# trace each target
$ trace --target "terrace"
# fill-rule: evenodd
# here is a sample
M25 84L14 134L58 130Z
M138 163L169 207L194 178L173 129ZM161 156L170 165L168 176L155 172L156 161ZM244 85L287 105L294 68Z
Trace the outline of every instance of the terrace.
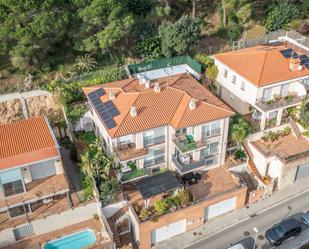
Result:
M188 163L184 163L183 161L183 157L179 156L177 157L173 155L172 157L172 161L176 167L179 172L179 173L184 174L189 172L192 171L200 169L203 167L210 167L214 165L218 162L218 157L217 155L213 155L206 158L202 160L196 161L189 159L189 161Z
M218 167L201 174L201 176L194 184L187 180L187 183L177 183L176 178L174 178L167 182L158 184L154 184L154 188L149 191L140 183L125 185L123 189L129 201L132 205L141 222L148 219L158 218L159 216L179 210L204 200L231 192L243 187L243 185L238 178L234 177L228 170L223 167ZM155 207L155 202L164 202L163 206L165 209L162 213L158 213ZM144 217L145 212L143 210L146 206L148 211ZM147 177L141 181L147 184Z
M82 231L86 229L92 229L96 236L97 242L91 248L95 249L104 248L113 245L102 233L102 226L100 221L95 219L91 219L69 226L65 227L61 229L48 233L43 234L38 236L34 236L30 238L24 239L12 245L6 246L1 249L24 249L33 247L34 248L43 248L44 243L57 239L61 237L69 235L76 232Z
M303 99L303 97L292 94L291 94L284 97L279 96L267 101L257 100L256 105L258 107L265 112L268 111L275 109L282 108L284 107L297 105L301 103Z
M254 147L259 151L266 157L276 156L284 163L289 163L305 158L309 156L309 141L302 136L298 138L291 133L287 135L280 135L273 138L267 140L262 138L256 141L251 142Z
M126 161L134 158L138 158L147 155L148 151L147 148L136 149L136 144L134 143L130 143L128 144L121 144L114 148L114 150L116 153L120 161Z
M205 142L201 141L195 141L192 135L181 134L179 135L174 135L172 139L174 143L180 151L182 153L184 153L198 149L206 147L207 145Z
M46 197L53 196L57 194L61 194L65 193L69 191L69 187L64 174L55 175L37 180L31 182L27 184L25 184L26 188L26 192L16 195L8 197L4 199L0 199L0 208L8 207L14 205L31 201L34 201Z

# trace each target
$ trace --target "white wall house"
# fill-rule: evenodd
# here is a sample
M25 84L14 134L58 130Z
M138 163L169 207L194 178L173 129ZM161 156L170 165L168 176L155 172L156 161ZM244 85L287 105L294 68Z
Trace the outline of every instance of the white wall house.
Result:
M218 68L218 75L216 81L218 88L218 93L222 99L226 101L230 106L243 115L250 114L252 121L258 125L260 130L279 125L285 122L290 107L298 107L307 94L306 90L309 84L309 70L304 63L308 63L300 56L306 56L309 52L309 48L298 48L287 43L282 43L282 45L276 45L268 44L215 55L213 57ZM299 58L285 58L282 51L289 51L289 49L298 53Z
M106 94L101 97L103 104L112 100L108 96L112 90L116 96L112 101L120 113L114 117L116 126L110 129L106 127L96 108L91 103L91 98L89 101L96 134L102 138L104 147L107 152L116 156L121 166L119 177L123 182L139 178L166 168L172 169L182 174L196 170L208 170L224 164L228 131L229 118L234 113L193 78L187 74L181 74L170 80L174 85L165 86L161 89L158 83L153 87L144 87L136 80L128 79L129 84L117 86L117 82L103 87ZM197 95L203 94L207 94L207 99L211 102L213 97L221 106L210 105L196 98L190 100L190 96ZM129 106L123 107L122 101L126 102L126 98L136 98L132 103L140 103L141 107ZM187 87L187 83L199 89L191 94L179 89ZM183 125L177 129L177 124L188 118L187 125ZM114 135L116 131L126 131L124 135ZM84 91L88 96L94 89L85 89ZM169 95L174 96L172 100ZM161 77L160 82L164 82Z

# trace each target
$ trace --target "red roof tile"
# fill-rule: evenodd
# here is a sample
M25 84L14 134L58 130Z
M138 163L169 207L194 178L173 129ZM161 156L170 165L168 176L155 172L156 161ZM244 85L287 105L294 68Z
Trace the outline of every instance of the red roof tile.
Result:
M47 119L41 117L35 118L27 119L8 124L0 125L0 170L14 167L38 161L59 156L59 153L54 139L49 127Z

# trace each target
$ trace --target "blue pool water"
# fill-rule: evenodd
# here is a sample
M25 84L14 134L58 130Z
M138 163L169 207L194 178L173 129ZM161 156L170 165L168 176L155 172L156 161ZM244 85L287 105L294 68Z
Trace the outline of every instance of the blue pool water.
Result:
M86 247L90 246L95 243L96 239L95 235L93 231L93 230L88 229L83 231L66 236L49 242L45 244L44 249L82 249Z

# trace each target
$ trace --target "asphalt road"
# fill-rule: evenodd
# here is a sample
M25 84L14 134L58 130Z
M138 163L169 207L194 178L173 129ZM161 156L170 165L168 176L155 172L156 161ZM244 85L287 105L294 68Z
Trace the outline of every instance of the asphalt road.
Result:
M277 223L285 219L293 217L300 221L302 214L309 210L309 192L308 192L287 201L260 214L242 222L232 227L218 233L212 236L206 238L186 248L187 249L224 249L230 246L235 244L240 241L244 241L247 245L248 249L253 249L253 245L256 234L253 230L253 227L256 227L259 231L257 235L257 248L262 249L267 249L272 248L268 244L264 237L265 231L272 226ZM309 229L309 226L303 224L303 230Z

